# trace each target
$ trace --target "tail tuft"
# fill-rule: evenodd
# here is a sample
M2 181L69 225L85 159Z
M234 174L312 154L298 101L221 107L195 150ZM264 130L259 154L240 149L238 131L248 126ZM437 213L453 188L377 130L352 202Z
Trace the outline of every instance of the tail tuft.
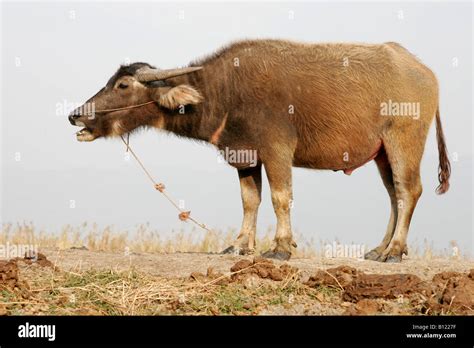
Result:
M439 107L436 113L436 129L438 148L439 155L438 178L440 185L436 189L436 194L443 194L447 192L450 186L449 180L451 173L451 167L448 156L444 135L442 128L439 111Z

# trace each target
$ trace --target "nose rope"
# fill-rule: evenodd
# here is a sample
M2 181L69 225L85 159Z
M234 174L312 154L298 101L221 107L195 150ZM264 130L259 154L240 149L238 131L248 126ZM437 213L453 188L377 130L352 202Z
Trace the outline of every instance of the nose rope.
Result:
M145 103L134 105L117 108L107 109L98 110L94 110L95 113L100 113L117 111L131 109L136 108L150 104L155 103L155 101L150 101ZM89 115L91 114L87 114L85 115Z
M185 221L190 220L195 224L201 228L209 232L213 232L204 224L199 222L190 216L191 211L186 211L182 210L179 206L165 191L165 185L162 183L157 183L153 177L150 173L145 167L142 162L131 148L128 139L126 142L124 138L121 134L120 136L126 147L126 151L131 153L132 155L138 163L154 186L154 188L162 194L180 213L179 213L178 217L181 221Z

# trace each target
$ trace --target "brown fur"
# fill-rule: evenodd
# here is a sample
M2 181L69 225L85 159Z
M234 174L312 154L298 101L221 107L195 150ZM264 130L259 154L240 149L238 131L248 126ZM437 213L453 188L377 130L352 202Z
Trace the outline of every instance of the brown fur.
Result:
M307 44L276 40L253 40L237 42L204 59L192 63L191 66L203 66L202 70L166 80L163 85L156 87L134 83L134 73L143 63L120 69L109 81L106 87L90 100L98 104L97 109L114 108L156 100L157 104L102 115L91 121L80 118L94 137L115 135L118 128L128 132L142 126L155 126L178 135L212 143L222 149L255 150L258 155L258 165L254 169L243 163L233 164L239 171L244 209L244 224L234 247L249 251L254 248L255 224L261 189L260 166L264 166L270 183L273 203L277 217L275 248L265 256L288 259L293 244L290 219L290 203L292 198L291 179L292 166L317 169L343 170L347 173L375 158L391 200L392 214L383 243L366 255L369 259L385 261L400 261L402 253L406 251L406 238L411 217L422 190L419 169L429 127L436 113L437 140L440 157L438 193L445 193L449 187L450 167L438 109L438 85L434 74L403 47L395 43L376 44ZM381 105L389 101L400 103L418 103L420 114L418 118L403 116L381 116ZM125 81L134 87L122 90L117 86ZM184 115L176 111L178 105L186 105ZM120 120L119 127L110 127L115 120Z

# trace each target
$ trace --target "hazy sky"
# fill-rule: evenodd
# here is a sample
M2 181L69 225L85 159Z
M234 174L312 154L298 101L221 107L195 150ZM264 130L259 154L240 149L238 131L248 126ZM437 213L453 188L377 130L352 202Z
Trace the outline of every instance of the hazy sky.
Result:
M281 38L315 42L376 42L397 41L414 53L437 74L441 90L440 108L448 149L454 158L450 192L443 196L436 196L438 155L433 126L430 132L422 165L423 195L415 212L409 236L411 242L430 240L440 249L449 247L449 241L456 240L465 252L474 250L472 216L472 60L472 5L468 3L439 2L361 3L204 3L141 3L133 1L117 3L2 3L1 180L1 221L6 222L32 221L39 227L55 230L66 224L79 224L86 221L132 230L135 225L147 222L166 236L173 230L190 227L178 220L176 211L153 189L134 161L125 159L123 144L118 140L98 140L92 143L78 143L73 135L78 129L69 124L66 114L73 104L81 104L103 86L121 63L144 61L163 68L175 67L212 52L230 41L245 38ZM293 225L301 244L310 239L362 243L372 247L382 239L389 216L389 199L373 161L348 177L340 172L294 169L294 194ZM172 196L183 200L194 216L214 228L240 227L242 211L239 185L235 169L218 162L216 149L154 131L146 131L132 137L131 144L158 180L164 182ZM276 222L270 200L268 184L265 178L257 233L262 234Z

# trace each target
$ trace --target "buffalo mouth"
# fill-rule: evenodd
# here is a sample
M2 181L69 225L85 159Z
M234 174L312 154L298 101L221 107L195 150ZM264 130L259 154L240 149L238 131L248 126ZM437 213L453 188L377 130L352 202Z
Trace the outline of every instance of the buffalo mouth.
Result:
M98 136L93 134L92 130L86 127L84 128L83 128L77 132L76 133L76 139L81 142L87 142L95 140Z

